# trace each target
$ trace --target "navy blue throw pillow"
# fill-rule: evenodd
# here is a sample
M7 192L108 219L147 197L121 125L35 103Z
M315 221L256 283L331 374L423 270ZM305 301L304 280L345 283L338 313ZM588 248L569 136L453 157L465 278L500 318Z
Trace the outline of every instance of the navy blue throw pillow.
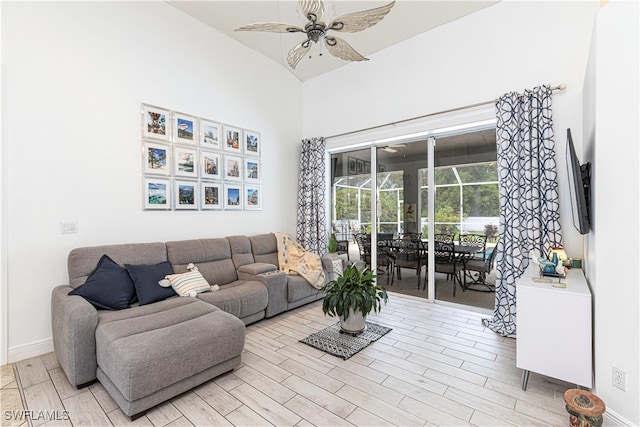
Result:
M173 274L173 268L169 262L164 262L153 265L138 265L124 264L134 284L138 300L140 305L144 305L163 300L172 296L177 295L172 287L162 287L157 283L167 275Z
M77 295L84 298L96 307L111 310L118 310L130 307L130 303L135 297L135 290L134 285L126 270L106 255L102 255L95 269L88 277L84 284L70 291L68 295Z

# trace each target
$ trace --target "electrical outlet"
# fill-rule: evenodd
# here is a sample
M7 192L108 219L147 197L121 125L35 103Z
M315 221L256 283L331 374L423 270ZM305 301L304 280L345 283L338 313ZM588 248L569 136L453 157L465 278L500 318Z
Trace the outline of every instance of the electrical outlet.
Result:
M616 387L624 391L626 391L627 373L623 370L614 366L613 365L612 372L612 384Z

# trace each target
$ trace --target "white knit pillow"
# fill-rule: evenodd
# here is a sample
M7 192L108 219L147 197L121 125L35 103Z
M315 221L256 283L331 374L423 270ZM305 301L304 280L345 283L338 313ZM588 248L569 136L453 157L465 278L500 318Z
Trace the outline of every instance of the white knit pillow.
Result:
M176 293L181 296L196 296L197 293L204 292L212 289L211 287L199 271L195 270L184 273L168 275L164 278L170 282L170 284Z

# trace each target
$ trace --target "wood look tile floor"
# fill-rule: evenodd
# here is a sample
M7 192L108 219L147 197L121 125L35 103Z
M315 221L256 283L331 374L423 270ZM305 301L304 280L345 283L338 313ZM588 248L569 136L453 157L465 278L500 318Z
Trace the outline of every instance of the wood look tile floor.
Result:
M391 332L350 359L345 361L298 342L309 334L336 322L335 318L323 317L320 301L254 324L247 328L246 343L241 366L232 372L219 377L154 408L132 423L121 411L99 382L80 390L70 386L53 353L15 363L15 381L8 395L15 402L15 389L19 389L27 411L57 411L59 420L46 420L46 416L31 422L32 426L49 425L98 426L115 425L182 426L198 425L211 426L233 425L238 426L339 426L348 425L371 426L535 426L568 425L568 416L564 408L563 393L573 385L531 373L527 391L521 390L521 371L515 367L515 340L501 337L483 327L481 320L484 315L397 294L390 294L390 300L379 315L371 315L368 320L394 328ZM3 412L5 408L5 377L11 385L10 366L2 367L3 389ZM21 424L3 419L2 423Z

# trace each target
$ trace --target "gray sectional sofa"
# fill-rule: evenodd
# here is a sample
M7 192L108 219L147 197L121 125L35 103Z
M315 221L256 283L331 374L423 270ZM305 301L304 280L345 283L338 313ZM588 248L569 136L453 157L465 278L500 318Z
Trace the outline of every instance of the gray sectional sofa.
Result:
M245 325L322 298L322 294L299 276L288 275L278 269L277 243L273 233L253 236L238 236L166 242L111 245L78 248L71 251L68 257L69 284L54 288L51 297L53 340L56 357L72 385L81 387L98 379L126 414L134 418L154 406L240 365L245 336ZM193 263L209 284L221 286L219 290L200 293L195 298L174 296L154 302L125 304L128 308L116 310L99 309L84 296L75 295L82 285L95 286L94 275L106 254L116 269L147 266L170 265L174 273L186 272L188 263ZM327 279L334 277L332 260L323 257L322 262ZM134 283L137 292L139 283Z

